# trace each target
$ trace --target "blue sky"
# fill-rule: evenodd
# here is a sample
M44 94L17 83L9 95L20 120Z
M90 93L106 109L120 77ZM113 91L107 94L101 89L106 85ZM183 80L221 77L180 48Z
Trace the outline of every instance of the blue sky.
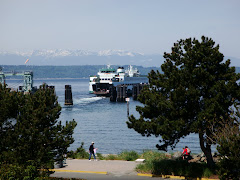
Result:
M64 49L79 49L93 51L112 49L118 49L144 53L146 54L170 52L173 43L180 39L191 37L199 38L203 35L210 37L218 44L220 44L220 51L226 56L240 58L240 52L239 48L240 40L240 0L203 0L199 1L189 0L84 0L0 0L0 50L12 50L53 49L57 48Z

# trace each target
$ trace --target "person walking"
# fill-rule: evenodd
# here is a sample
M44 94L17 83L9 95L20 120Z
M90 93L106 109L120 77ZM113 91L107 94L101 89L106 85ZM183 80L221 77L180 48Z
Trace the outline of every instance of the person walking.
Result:
M94 149L94 143L93 141L89 148L89 161L91 161L91 157L93 154L94 157L95 162L96 160L96 159L94 151L95 147Z

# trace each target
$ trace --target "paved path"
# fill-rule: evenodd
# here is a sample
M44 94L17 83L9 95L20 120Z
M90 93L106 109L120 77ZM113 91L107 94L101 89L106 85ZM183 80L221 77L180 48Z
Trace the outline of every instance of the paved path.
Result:
M108 160L93 161L85 160L74 159L72 160L68 159L66 163L65 167L56 169L55 173L50 176L56 177L75 178L79 178L91 180L100 179L130 179L134 180L135 178L136 180L153 179L150 177L145 177L137 176L137 172L135 170L136 165L140 162L130 161ZM155 179L163 179L161 178L152 178Z
M67 160L66 165L64 168L60 168L57 170L65 170L82 171L86 171L90 173L105 174L113 174L117 175L120 174L120 175L124 174L124 175L128 174L137 175L136 171L135 173L135 168L138 163L134 161L129 161L109 160L103 160L95 161L91 160L91 161L83 159L79 160L80 159L74 159L72 160Z

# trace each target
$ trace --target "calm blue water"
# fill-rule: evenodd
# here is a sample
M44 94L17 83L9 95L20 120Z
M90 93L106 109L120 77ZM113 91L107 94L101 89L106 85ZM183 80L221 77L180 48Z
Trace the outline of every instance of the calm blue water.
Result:
M39 79L34 81L34 86L38 86L44 83L55 86L56 94L62 107L60 119L63 123L70 120L75 119L78 123L73 134L75 141L70 147L69 150L76 150L81 144L82 141L86 144L84 146L86 150L93 140L94 141L99 153L106 154L116 154L121 152L124 150L134 150L141 153L143 150L150 149L157 150L156 145L159 141L159 138L153 137L143 137L132 129L128 129L126 124L127 118L127 103L111 103L108 98L95 97L94 95L88 93L88 79L47 79L41 80ZM198 135L194 134L191 134L180 141L174 151L182 151L182 148L186 145L190 148L193 153L197 153L201 152L199 144ZM64 106L64 101L65 85L68 84L72 86L73 99L74 105L71 107ZM132 98L129 105L130 113L139 118L139 116L135 109L136 105L142 105L137 101L133 101ZM7 80L6 83L11 87L17 88L20 85L22 85L22 81L18 80Z

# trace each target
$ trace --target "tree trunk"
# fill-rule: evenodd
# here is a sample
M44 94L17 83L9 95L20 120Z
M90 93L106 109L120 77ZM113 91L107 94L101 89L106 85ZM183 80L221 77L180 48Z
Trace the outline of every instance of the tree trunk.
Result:
M206 157L208 166L210 167L214 167L215 163L214 163L211 151L211 145L207 143L206 142L206 147L204 144L204 138L202 133L199 133L200 145L201 148Z

